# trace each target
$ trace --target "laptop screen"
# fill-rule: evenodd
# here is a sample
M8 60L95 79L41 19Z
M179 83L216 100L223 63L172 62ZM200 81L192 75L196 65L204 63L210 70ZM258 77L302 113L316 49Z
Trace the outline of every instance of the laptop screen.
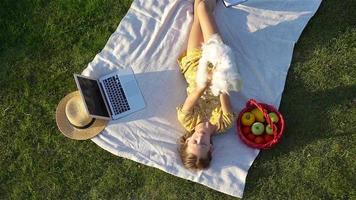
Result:
M93 115L106 117L110 117L106 108L103 97L102 96L100 91L98 82L95 80L89 79L84 77L76 76L77 82L79 85L82 95L84 99L90 115Z

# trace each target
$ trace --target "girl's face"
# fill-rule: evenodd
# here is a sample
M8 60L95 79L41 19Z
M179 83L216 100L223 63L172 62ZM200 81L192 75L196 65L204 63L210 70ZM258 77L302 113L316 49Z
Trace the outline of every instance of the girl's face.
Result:
M187 144L187 149L188 153L191 153L199 157L205 157L212 147L211 140L211 136L215 130L215 126L212 125L208 122L204 122L206 123L201 123L196 126L195 128L195 132L186 140Z

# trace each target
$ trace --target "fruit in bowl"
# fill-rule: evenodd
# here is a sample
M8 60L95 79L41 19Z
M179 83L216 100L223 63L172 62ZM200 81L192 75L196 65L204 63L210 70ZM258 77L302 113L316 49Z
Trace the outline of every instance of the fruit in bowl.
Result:
M265 134L264 136L264 140L267 142L269 142L273 140L274 139L273 135L271 135Z
M265 122L265 120L262 110L261 112L258 108L254 108L251 112L255 117L256 121L261 122Z
M249 126L255 122L255 116L250 112L245 112L242 116L241 121L244 126Z
M256 137L254 134L250 133L247 135L247 137L249 140L254 142L254 141Z
M266 124L265 131L268 135L273 135L273 131L272 127L268 124L267 126ZM277 130L277 126L274 124L273 123L273 127Z
M273 123L277 123L279 121L279 117L278 116L275 112L272 112L268 114L270 118Z
M240 114L236 121L237 125L236 133L245 144L253 148L260 149L269 149L275 146L279 142L284 130L285 126L285 122L283 116L274 106L263 103L256 102L254 99L250 99L246 104L246 106ZM250 115L242 117L245 113L254 115L251 117ZM266 125L271 124L268 126Z
M264 131L265 127L264 129L264 124L260 122L256 122L252 124L251 128L251 132L255 135L262 135Z
M251 130L250 126L243 126L242 129L241 128L243 134L246 135L250 133L251 131Z
M260 144L265 143L265 141L263 137L261 136L257 136L254 141L256 144Z

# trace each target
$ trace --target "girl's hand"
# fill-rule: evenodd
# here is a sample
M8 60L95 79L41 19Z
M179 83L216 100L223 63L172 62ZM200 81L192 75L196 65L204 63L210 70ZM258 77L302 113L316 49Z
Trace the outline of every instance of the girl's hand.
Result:
M201 87L197 87L197 90L204 91L205 89L211 85L212 75L213 72L211 72L213 71L209 69L207 75L207 79L206 83L203 88Z
M213 72L213 70L208 70L207 77L207 81L204 87L203 88L199 87L196 88L198 91L203 92L207 89L206 88L210 86L211 84Z
M213 70L208 70L207 81L207 86L209 86L210 85L212 80Z

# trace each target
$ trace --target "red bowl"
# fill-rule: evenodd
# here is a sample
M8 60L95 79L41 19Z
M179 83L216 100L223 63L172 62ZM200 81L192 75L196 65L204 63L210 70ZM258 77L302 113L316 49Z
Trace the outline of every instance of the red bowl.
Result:
M276 145L280 140L284 130L285 126L285 122L283 117L281 113L274 107L270 105L262 103L258 103L257 101L253 99L249 99L246 104L246 107L240 112L238 117L237 120L237 133L241 140L247 145L254 148L261 149L269 149ZM258 144L250 140L243 134L242 129L243 126L241 120L243 113L248 112L254 109L255 108L257 108L262 111L266 120L267 124L268 124L272 125L273 123L267 113L274 112L278 115L279 119L277 123L274 123L276 125L277 129L278 130L273 130L273 140L270 141L265 143Z

